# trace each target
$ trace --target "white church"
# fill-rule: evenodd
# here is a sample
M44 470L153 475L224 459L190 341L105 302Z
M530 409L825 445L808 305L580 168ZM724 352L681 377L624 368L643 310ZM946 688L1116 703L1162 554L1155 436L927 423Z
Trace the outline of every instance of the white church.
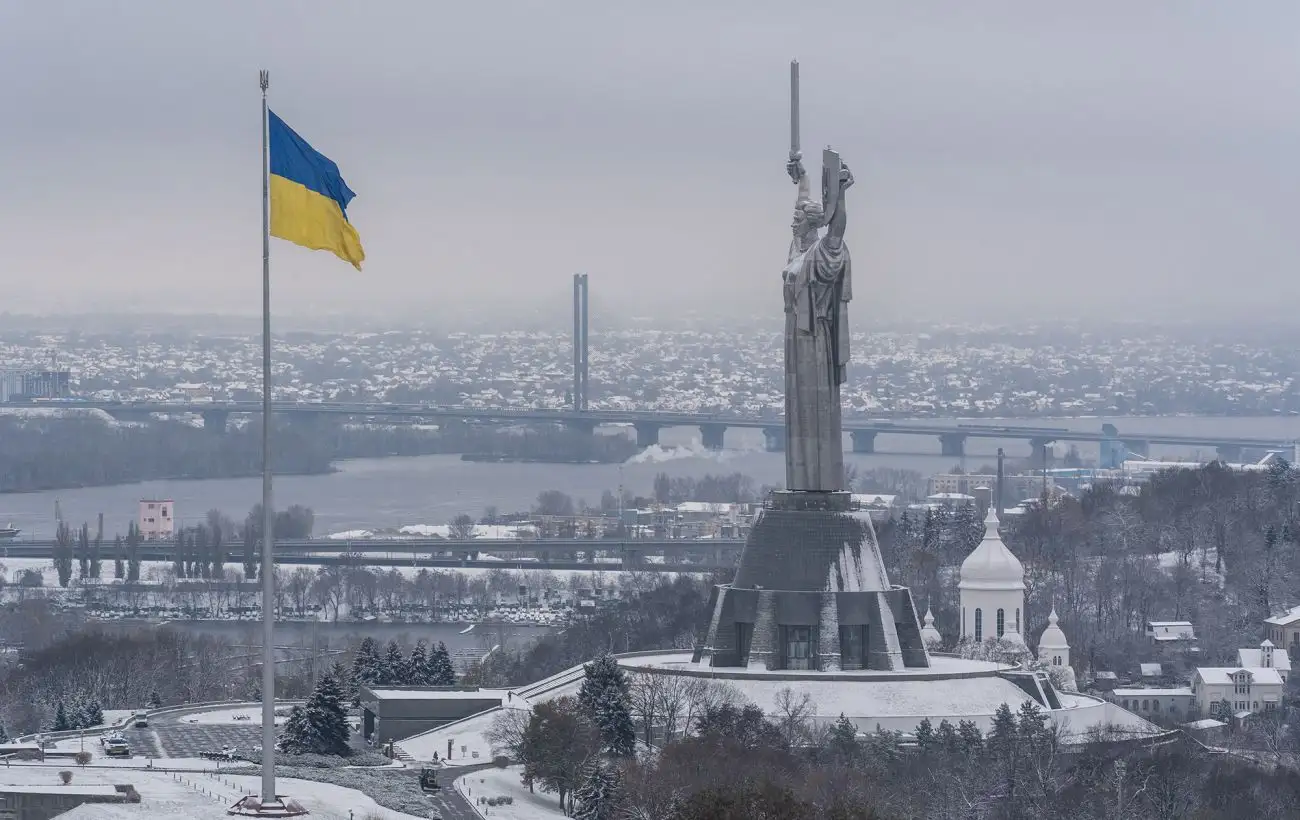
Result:
M993 637L1026 646L1023 638L1025 601L1024 567L1002 540L999 531L999 518L991 505L984 522L985 532L981 542L961 564L959 587L960 611L960 635L962 639L981 642ZM1037 657L1041 663L1055 667L1068 667L1070 648L1054 608L1038 640ZM940 643L942 639L934 624L933 614L927 610L922 635L927 643Z

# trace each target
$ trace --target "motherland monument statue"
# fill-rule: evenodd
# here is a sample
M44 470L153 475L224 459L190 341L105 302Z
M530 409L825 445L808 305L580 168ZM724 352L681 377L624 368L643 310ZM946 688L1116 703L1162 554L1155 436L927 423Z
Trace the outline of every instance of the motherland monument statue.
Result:
M844 238L846 219L844 196L854 177L833 149L824 150L820 200L813 199L799 146L798 62L792 62L789 175L798 186L792 242L782 279L785 309L786 450L787 488L772 492L751 528L733 582L712 589L707 622L702 624L691 662L712 668L737 667L759 672L778 670L877 673L930 667L910 590L889 582L868 512L855 510L845 484L839 387L846 381L849 352L847 305L851 297L850 258Z
M790 151L786 169L798 189L792 225L793 236L782 277L785 315L785 419L786 487L790 491L829 492L844 490L840 385L846 382L849 358L848 303L852 298L850 253L844 238L846 223L845 192L855 181L850 169L829 146L823 152L820 199L813 199L800 148L799 85L798 62L791 62L790 89Z

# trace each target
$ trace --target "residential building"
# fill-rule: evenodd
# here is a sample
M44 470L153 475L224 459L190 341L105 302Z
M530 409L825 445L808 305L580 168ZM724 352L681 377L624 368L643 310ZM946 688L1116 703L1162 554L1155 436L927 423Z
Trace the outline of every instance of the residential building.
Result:
M1143 717L1168 719L1181 721L1186 720L1192 712L1195 701L1193 691L1189 686L1175 688L1117 688L1104 695L1107 700Z
M137 525L143 540L171 540L175 534L174 502L169 499L142 499L139 503L139 511Z
M1265 619L1264 622L1266 637L1273 642L1275 647L1280 647L1288 651L1295 647L1300 647L1300 606L1295 606L1285 613Z
M1279 708L1283 698L1284 684L1278 670L1271 668L1198 667L1193 672L1191 687L1196 707L1200 716L1211 716L1216 703L1226 701L1235 715L1244 712L1267 712Z
M1195 641L1195 631L1191 622L1183 621L1147 621L1146 635L1158 644L1190 643Z
M1271 640L1265 639L1258 648L1244 648L1238 650L1238 664L1247 668L1273 668L1277 670L1284 684L1287 682L1291 668L1291 660L1288 654L1283 650L1275 647Z
M992 488L996 482L996 476L981 474L937 474L930 477L928 483L928 490L930 495L951 493L973 496L978 488ZM1039 475L1008 475L1003 477L1005 491L1004 500L1012 499L1039 498L1044 490L1043 477ZM1047 487L1050 495L1055 489L1055 483L1049 475L1047 482Z

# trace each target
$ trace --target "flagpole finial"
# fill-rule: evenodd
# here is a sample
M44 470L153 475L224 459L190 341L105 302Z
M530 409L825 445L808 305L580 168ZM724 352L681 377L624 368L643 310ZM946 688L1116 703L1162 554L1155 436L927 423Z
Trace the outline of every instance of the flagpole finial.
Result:
M265 95L269 87L269 70L259 70L259 84L262 91Z

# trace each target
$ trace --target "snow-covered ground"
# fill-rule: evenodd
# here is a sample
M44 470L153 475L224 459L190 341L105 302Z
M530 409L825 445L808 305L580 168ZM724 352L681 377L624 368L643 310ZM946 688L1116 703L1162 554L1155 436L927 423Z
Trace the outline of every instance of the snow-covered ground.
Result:
M501 710L493 710L398 742L401 748L417 760L432 760L435 752L446 766L453 767L476 765L491 761L494 757L492 745L484 736ZM502 709L530 710L530 705L520 698L503 701ZM453 753L450 759L446 758L448 740L452 741Z
M523 766L511 766L503 769L485 769L457 779L454 786L474 807L484 817L493 820L548 820L565 816L559 807L559 800L556 794L531 793L521 782ZM490 806L478 803L480 798L492 798L511 797L514 801L508 805Z
M0 768L0 786L34 786L60 788L59 770L72 771L71 787L131 784L140 793L145 813L137 812L134 816L203 818L222 816L226 808L244 795L259 790L260 778L256 776L190 772L173 774L144 767L144 761L114 761L123 765L78 767L68 761L16 764ZM356 790L334 785L279 777L277 790L297 800L315 817L330 820L376 816L385 820L405 820L415 817L380 807L372 798ZM209 761L167 760L168 766L212 768Z
M181 719L185 722L193 724L210 725L262 726L262 716L260 708L246 708L224 709L201 712L187 716ZM277 715L274 721L276 725L282 725L287 718Z

